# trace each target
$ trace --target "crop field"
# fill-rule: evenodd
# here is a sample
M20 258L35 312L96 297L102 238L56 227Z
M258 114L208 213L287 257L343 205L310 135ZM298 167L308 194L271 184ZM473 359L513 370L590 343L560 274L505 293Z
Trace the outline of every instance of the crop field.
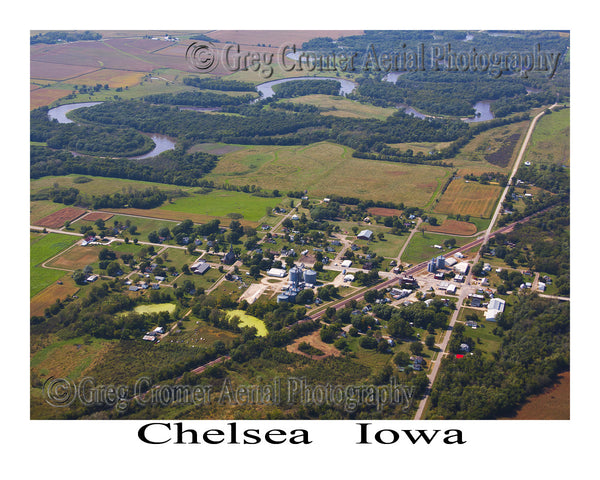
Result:
M467 182L461 179L454 179L450 184L435 207L434 212L438 213L467 215L488 218L492 215L494 207L501 191L501 187L497 185L483 185L477 182Z
M84 220L94 222L98 220L101 220L106 221L113 217L113 213L95 212L91 212L81 218Z
M274 146L252 146L223 156L213 171L206 178L217 183L230 183L236 185L254 184L266 189L278 189L282 191L308 190L309 196L324 197L330 195L337 195L396 202L405 202L418 206L426 204L438 187L447 170L441 167L403 164L353 158L350 148L327 142L321 142L305 146L278 147Z
M103 247L95 245L85 246L76 245L63 255L62 254L47 264L48 266L72 270L82 269L88 265L92 265L98 262L98 254Z
M443 233L453 235L474 235L477 231L477 227L473 223L455 220L453 219L447 219L442 222L442 225L434 226L426 224L426 230L437 233Z
M123 70L101 69L70 80L75 84L80 85L94 86L97 84L108 84L109 88L130 87L139 83L142 78L147 73L143 72L135 72Z
M59 278L61 284L55 282L42 290L30 299L30 316L40 316L44 315L45 309L55 303L57 299L63 300L75 294L79 291L80 287L76 285L72 278L70 273L62 272L63 276Z
M549 115L544 115L538 122L532 136L524 157L524 161L529 161L533 163L539 163L563 165L570 166L570 109L564 109Z
M376 207L372 207L367 210L370 215L377 216L388 217L399 216L402 214L402 210L388 208Z
M50 63L42 61L38 61L32 60L30 63L30 78L33 80L52 80L59 81L77 77L98 70L98 66L86 66L57 63Z
M42 200L38 201L30 201L30 223L34 225L40 220L45 217L55 212L64 208L64 205L59 203L55 203L51 201Z
M60 228L64 226L65 222L69 221L70 222L76 219L82 215L86 213L86 210L80 208L72 207L66 207L38 220L36 224L40 226L51 228Z
M306 104L313 105L326 110L322 114L342 117L359 118L372 118L384 120L398 110L394 108L387 108L364 104L339 96L315 94L316 95L308 95L285 100L298 104Z
M30 91L30 109L32 110L41 106L49 105L58 100L70 94L71 92L65 89L61 89L46 87L48 88L40 88Z

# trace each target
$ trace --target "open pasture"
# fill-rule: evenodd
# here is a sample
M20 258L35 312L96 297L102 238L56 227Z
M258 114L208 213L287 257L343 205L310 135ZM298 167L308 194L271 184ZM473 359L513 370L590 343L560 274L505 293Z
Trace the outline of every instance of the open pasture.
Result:
M385 201L402 202L418 206L425 205L437 189L441 180L446 173L446 169L432 166L401 164L379 161L360 159L352 157L350 148L328 142L320 142L306 146L252 146L223 156L216 167L206 178L217 183L230 183L236 185L254 184L264 189L286 191L308 190L309 196L324 197L331 195L338 195Z
M538 163L562 165L570 166L570 109L567 108L542 117L538 122L533 133L525 154L524 161L529 161L533 163Z
M235 213L241 214L246 221L257 222L265 215L267 207L272 209L282 201L282 197L258 197L245 193L233 191L218 190L214 190L205 194L193 194L188 197L183 197L175 199L172 203L165 203L160 210L165 210L203 215L215 217L227 217L228 214Z
M325 110L321 115L329 115L341 117L358 118L364 119L369 118L384 120L397 111L395 108L379 107L373 105L360 103L340 96L336 96L317 94L313 94L284 100L297 104L306 104L316 106Z

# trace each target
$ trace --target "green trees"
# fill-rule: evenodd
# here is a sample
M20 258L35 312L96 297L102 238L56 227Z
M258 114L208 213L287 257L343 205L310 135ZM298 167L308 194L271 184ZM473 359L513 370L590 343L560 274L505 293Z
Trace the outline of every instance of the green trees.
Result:
M414 341L410 343L409 348L412 354L418 356L422 354L423 352L423 344L419 341Z

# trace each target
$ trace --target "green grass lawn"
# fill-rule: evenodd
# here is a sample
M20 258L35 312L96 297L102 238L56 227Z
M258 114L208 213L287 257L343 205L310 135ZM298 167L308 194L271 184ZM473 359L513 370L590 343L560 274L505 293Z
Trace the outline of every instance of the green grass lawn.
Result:
M465 237L458 237L449 235L435 234L426 231L423 236L422 232L417 232L412 238L410 243L405 250L402 257L402 261L414 264L442 255L460 246L470 242L473 238ZM441 245L443 248L443 242L451 238L456 240L456 247L438 249L433 247L433 245Z
M484 320L484 316L482 311L473 309L463 308L459 315L459 320L464 321L465 316L468 314L475 313L478 317L478 328L474 329L466 326L464 336L475 339L475 346L474 350L480 350L486 357L491 358L493 352L497 352L500 347L502 341L501 337L492 333L497 326L496 322L492 322Z

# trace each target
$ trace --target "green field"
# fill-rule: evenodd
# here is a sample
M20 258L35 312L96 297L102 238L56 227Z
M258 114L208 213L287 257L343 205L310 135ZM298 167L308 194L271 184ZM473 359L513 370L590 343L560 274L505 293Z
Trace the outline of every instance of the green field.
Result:
M228 318L231 318L233 316L238 316L240 320L239 327L255 327L257 330L257 336L267 336L268 332L265 325L263 321L253 316L249 315L243 310L233 310L228 312Z
M538 122L533 133L524 158L524 161L536 162L548 164L565 165L570 166L570 109L567 108L548 115L544 115Z
M470 242L473 238L465 237L461 237L439 234L434 234L430 232L425 232L424 235L419 231L413 235L411 241L406 248L401 259L402 262L414 264L442 255L449 251L453 250L456 246L451 249L447 248L438 249L433 247L433 245L439 245L443 246L443 242L448 239L455 239L457 248Z
M441 181L448 172L446 168L423 165L403 164L354 158L350 148L329 142L320 142L306 146L249 146L241 150L224 155L215 168L205 179L219 183L229 183L235 185L255 185L268 190L292 191L307 190L309 196L322 197L329 195L338 195L385 201L404 202L409 205L420 206L426 205L440 185Z
M45 288L65 275L65 271L48 269L38 266L43 262L56 255L76 242L79 238L74 236L64 235L54 233L44 234L36 234L32 233L30 236L30 298Z
M215 190L205 194L194 194L189 197L176 198L172 203L165 203L160 209L194 214L207 215L217 217L226 217L231 213L238 213L243 215L243 218L249 221L258 222L266 213L267 206L271 209L276 206L282 201L281 197L270 198L266 197L258 197L245 193L233 191Z
M171 313L175 311L176 307L175 303L164 303L160 304L144 304L136 306L134 309L135 312L141 314L152 313L167 312Z

